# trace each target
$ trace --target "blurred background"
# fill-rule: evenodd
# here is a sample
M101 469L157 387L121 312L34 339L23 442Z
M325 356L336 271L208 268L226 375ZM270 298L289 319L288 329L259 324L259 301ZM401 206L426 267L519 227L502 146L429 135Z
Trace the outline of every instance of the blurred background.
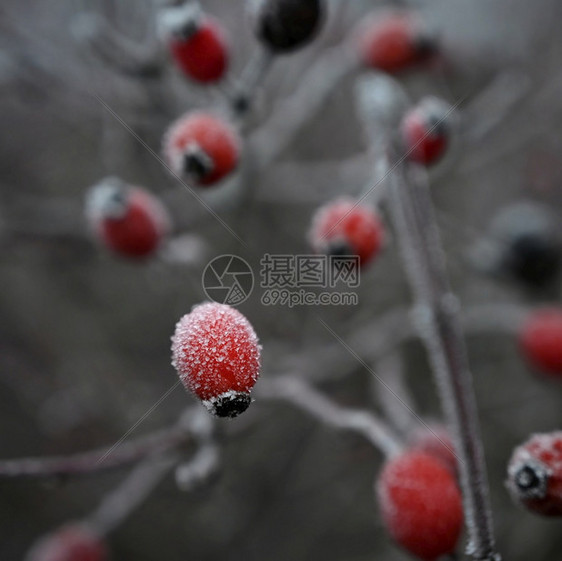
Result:
M170 338L177 320L205 298L200 278L207 262L217 255L236 254L257 270L264 253L309 254L306 235L314 209L340 193L358 194L370 180L372 165L354 103L353 86L360 72L349 72L337 82L287 145L266 167L253 166L261 147L280 138L286 104L317 78L312 69L329 59L365 15L383 4L364 0L332 0L322 34L308 47L275 61L246 124L244 163L236 179L200 196L245 242L242 246L106 108L110 108L158 155L167 126L187 109L225 105L222 91L189 83L170 63L155 34L156 1L71 1L3 0L0 10L0 453L2 458L64 454L114 444L177 380L170 362ZM465 309L495 304L518 310L560 302L560 282L533 291L512 278L484 275L470 258L496 215L512 203L529 200L546 206L554 217L554 235L558 236L561 206L562 38L559 32L562 5L555 0L490 0L484 3L432 0L394 3L416 7L439 35L444 59L434 67L400 78L414 101L430 94L461 105L455 150L429 174L452 281ZM407 560L381 529L372 487L383 457L359 437L335 432L284 403L257 402L241 418L227 422L219 479L194 493L181 493L170 476L108 539L116 561L185 560ZM375 408L373 378L318 321L319 316L350 344L387 336L376 332L377 320L406 307L411 300L389 221L385 250L373 265L362 272L358 307L263 307L259 286L240 309L251 321L263 345L263 377L289 373L309 379L341 405ZM475 381L500 551L510 560L555 561L562 550L560 522L537 518L513 505L504 487L505 467L512 449L532 433L561 428L562 387L537 375L521 358L510 329L466 334ZM160 196L174 218L174 234L193 241L186 259L163 258L134 263L111 254L92 240L82 211L87 188L111 174ZM127 469L62 481L0 480L0 559L19 560L36 538L65 522L88 516L100 499L127 474ZM238 76L257 46L243 1L204 0L203 8L220 19L230 33L232 77ZM420 414L438 419L439 407L424 351L416 340L400 346L405 376L413 389ZM193 399L178 386L134 431L131 438L172 423ZM379 356L367 358L376 371ZM120 41L132 50L120 51Z

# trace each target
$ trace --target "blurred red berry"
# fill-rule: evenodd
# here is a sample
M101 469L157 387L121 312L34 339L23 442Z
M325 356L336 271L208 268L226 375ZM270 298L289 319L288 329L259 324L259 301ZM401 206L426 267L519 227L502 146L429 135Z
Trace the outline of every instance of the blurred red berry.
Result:
M226 34L219 22L204 13L196 2L191 2L178 6L171 6L163 8L159 15L160 31L168 45L175 62L184 73L193 80L203 83L211 83L221 79L228 67L229 51L225 38Z
M547 516L562 516L562 431L533 435L527 442L515 449L509 463L507 485L513 498L535 513Z
M555 308L537 310L526 319L519 334L519 345L524 355L531 364L544 373L556 376L562 375L562 310Z
M430 165L436 163L444 154L450 142L450 128L447 120L449 109L447 105L433 98L427 98L407 113L404 118L401 125L402 142L408 159L424 165Z
M350 198L341 198L327 204L319 209L314 215L309 235L310 243L316 252L331 255L359 255L360 263L364 265L376 256L382 247L384 239L384 230L379 217L374 210Z
M379 504L384 524L395 541L411 553L424 561L432 561L443 555L454 553L463 525L463 515L461 494L454 477L441 461L425 453L410 451L388 460L377 482L377 489Z
M152 255L159 248L170 229L170 219L166 210L157 198L141 188L129 186L117 178L107 178L92 188L88 196L86 208L86 213L96 236L104 246L123 256L135 258L143 258Z
M414 15L406 12L387 12L373 15L360 25L357 35L357 42L360 59L365 66L390 73L397 73L411 68L427 61L435 52L435 39Z
M237 310L227 305L210 302L196 306L178 322L172 340L172 362L184 386L198 397L213 414L222 417L234 417L245 411L251 402L250 393L258 378L260 369L260 347L257 336L248 320Z
M457 459L453 442L451 437L446 427L438 424L432 424L427 426L419 425L409 437L409 446L410 450L421 452L425 453L441 461L450 469L451 473L456 474L457 470Z
M107 561L109 558L107 549L102 539L86 527L79 525L70 525L61 528L55 532L44 537L28 552L25 561Z
M174 172L180 176L184 175L199 184L207 186L215 183L222 179L234 170L238 164L240 151L241 140L237 132L226 121L207 113L195 112L186 114L171 126L164 139L164 151L166 159Z

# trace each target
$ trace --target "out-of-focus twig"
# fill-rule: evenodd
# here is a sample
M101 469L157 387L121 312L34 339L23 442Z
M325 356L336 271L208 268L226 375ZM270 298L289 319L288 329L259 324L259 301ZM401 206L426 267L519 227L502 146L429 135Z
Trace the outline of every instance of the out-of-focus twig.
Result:
M384 387L377 378L371 377L371 384L373 393L378 403L386 418L389 422L399 434L406 436L410 433L414 425L417 425L419 421L410 413L417 410L405 379L403 366L401 356L397 353L391 353L382 357L377 363L377 368L378 376L384 383ZM389 399L388 392L388 387L393 394L399 397L400 403L393 399ZM383 393L382 389L387 389Z
M293 95L283 102L274 111L272 115L259 130L250 137L249 141L258 147L259 160L258 165L262 168L266 168L273 161L280 157L308 122L316 116L338 84L346 76L357 68L350 50L340 45L326 51L314 66L307 71L300 85Z
M189 442L193 437L183 415L175 425L136 439L124 442L116 447L98 449L72 455L49 457L34 457L0 461L0 478L51 477L58 477L89 474L120 467L137 462L149 456L161 454Z
M402 446L398 436L380 419L368 411L349 409L343 408L324 396L310 385L295 377L283 375L270 379L262 380L255 390L255 394L258 398L287 401L326 424L335 428L354 432L363 436L386 456L390 456L399 452Z

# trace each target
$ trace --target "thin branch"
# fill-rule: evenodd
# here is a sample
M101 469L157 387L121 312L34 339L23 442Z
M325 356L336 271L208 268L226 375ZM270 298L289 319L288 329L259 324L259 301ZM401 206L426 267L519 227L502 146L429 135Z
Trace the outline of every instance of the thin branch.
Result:
M279 158L297 136L305 125L313 119L322 108L339 83L349 74L357 68L354 62L349 50L340 45L327 51L312 68L308 69L300 87L277 109L266 123L250 138L250 142L259 148L260 167L265 168L269 166L271 162Z
M278 376L273 379L267 380L262 380L255 390L256 395L263 399L284 400L296 406L324 423L337 429L355 432L363 436L386 456L391 456L399 452L402 447L400 440L385 423L370 412L361 410L346 409L334 403L304 381L292 376Z
M93 527L100 535L104 535L114 530L123 523L125 519L145 501L154 489L167 474L177 463L180 455L176 453L168 453L163 455L148 458L135 467L122 483L112 492L103 498L95 512L87 519L87 523Z
M371 383L372 391L378 403L386 418L389 422L400 435L407 436L412 431L413 427L418 425L418 420L409 412L417 410L405 379L403 365L401 357L398 353L391 353L378 360L376 369L384 383L384 387L377 378L371 377ZM397 405L396 400L392 400L388 398L388 390L381 391L389 387L393 394L397 395L400 399L400 405Z
M449 286L441 241L427 184L407 173L407 169L403 167L394 174L396 181L390 193L392 211L402 246L403 260L418 306L418 329L427 349L445 413L455 438L455 450L460 459L459 464L469 539L467 553L477 560L497 561L501 558L495 549L489 492L472 378L468 365L459 312L459 303Z
M258 89L262 84L272 65L276 57L274 53L260 44L256 49L243 71L237 84L229 95L232 112L239 118L243 118L250 109Z
M426 178L414 167L403 161L393 152L388 162L392 184L389 190L390 205L401 247L404 266L416 300L417 328L427 350L445 414L455 439L455 450L458 458L464 501L465 515L469 538L467 553L477 560L499 561L500 557L495 548L488 484L477 413L476 401L462 331L459 302L450 289L441 239ZM366 128L372 135L379 124L365 111ZM364 81L360 93L360 99L365 97L368 90L377 86Z
M95 473L128 465L139 461L149 456L158 455L187 443L192 439L191 433L182 416L177 424L165 429L157 431L140 438L124 442L112 450L113 447L98 449L72 455L38 458L26 458L0 461L0 478L51 477L59 477Z
M139 507L168 473L172 469L176 466L181 459L182 454L181 450L169 450L161 454L146 458L130 472L128 476L111 492L104 497L92 515L87 519L87 523L92 526L102 535L111 532L121 525L127 517ZM191 473L191 487L184 486L181 490L191 490L204 481L209 474L218 467L219 459L218 447L214 440L214 433L215 421L208 413L201 408L187 410L182 415L180 423L185 427L189 426L191 436L197 443L198 449L188 462L179 468L184 474ZM214 449L213 462L208 461L203 465L202 458L208 456L210 446Z
M73 30L76 40L85 45L101 60L122 73L133 76L155 78L160 76L164 68L162 56L155 44L147 45L134 42L121 34L118 30L111 26L107 20L98 14L94 13L80 15L73 24Z

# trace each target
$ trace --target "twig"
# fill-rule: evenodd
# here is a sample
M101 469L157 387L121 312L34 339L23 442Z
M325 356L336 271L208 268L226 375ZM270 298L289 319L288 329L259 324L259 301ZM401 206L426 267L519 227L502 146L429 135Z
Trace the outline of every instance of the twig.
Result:
M455 450L460 459L459 464L469 539L467 553L477 560L497 561L501 558L495 549L488 485L471 374L469 370L459 314L459 302L449 288L442 246L426 181L406 175L407 170L403 167L394 174L396 181L390 192L392 212L402 246L403 260L418 305L418 329L428 352L446 416L455 438Z
M251 109L253 100L259 87L263 82L275 59L275 54L268 49L260 45L256 49L242 73L238 82L230 96L231 109L235 116L242 118Z
M86 522L93 526L102 536L116 529L133 512L143 503L154 489L167 474L181 459L181 450L168 450L167 452L147 458L133 469L121 484L114 490L103 498L98 507ZM219 461L218 447L214 440L214 419L202 408L190 409L183 413L180 422L184 427L189 427L191 437L198 443L198 449L189 461L179 468L184 476L183 480L176 475L176 480L184 484L183 490L192 490L217 468ZM212 446L214 452L212 461L208 461L209 451ZM187 474L191 475L189 482Z
M418 169L401 161L393 152L387 163L392 183L389 190L391 211L400 241L404 266L416 300L417 328L428 353L444 410L454 437L463 491L465 515L469 537L467 553L477 560L499 561L500 557L495 548L488 484L471 374L469 370L461 324L459 304L449 285L442 245L426 177L416 173ZM366 125L372 136L379 124L365 112ZM360 91L360 99L365 97L365 93L369 87L376 87L376 83L364 82Z
M409 412L417 410L405 380L404 375L404 371L401 356L397 353L390 353L380 359L377 364L377 371L380 377L384 382L384 387L377 378L371 377L371 384L373 393L377 401L385 416L394 428L400 435L407 436L411 431L414 425L418 424L417 419ZM389 387L393 394L397 395L400 399L400 404L394 399L389 399L388 390L384 391L380 391Z
M402 447L399 439L383 421L368 411L347 409L343 408L329 400L307 383L297 378L289 376L278 376L271 380L262 380L255 390L255 394L263 399L284 400L298 407L324 423L335 428L354 432L363 436L386 456L391 456L399 452Z
M309 69L303 78L303 82L293 95L283 102L266 123L250 138L250 142L259 148L259 165L262 169L267 167L283 153L306 124L318 113L341 80L356 68L349 50L340 45L327 51L313 67Z
M98 14L91 13L89 14L81 14L73 23L73 32L77 41L84 44L101 60L125 74L133 76L155 78L161 75L164 68L163 63L163 58L154 44L149 46L137 43L127 38L109 24L107 20Z
M114 449L110 448L103 448L72 455L38 458L28 458L0 461L0 478L49 477L59 477L75 475L83 475L121 467L142 460L148 456L160 454L186 443L192 438L189 428L182 417L178 423L166 429L160 430L140 438L124 442Z
M95 512L87 519L87 523L93 527L102 536L116 529L141 503L145 501L152 491L166 475L177 463L180 454L172 453L149 458L140 463L115 490L103 498Z

